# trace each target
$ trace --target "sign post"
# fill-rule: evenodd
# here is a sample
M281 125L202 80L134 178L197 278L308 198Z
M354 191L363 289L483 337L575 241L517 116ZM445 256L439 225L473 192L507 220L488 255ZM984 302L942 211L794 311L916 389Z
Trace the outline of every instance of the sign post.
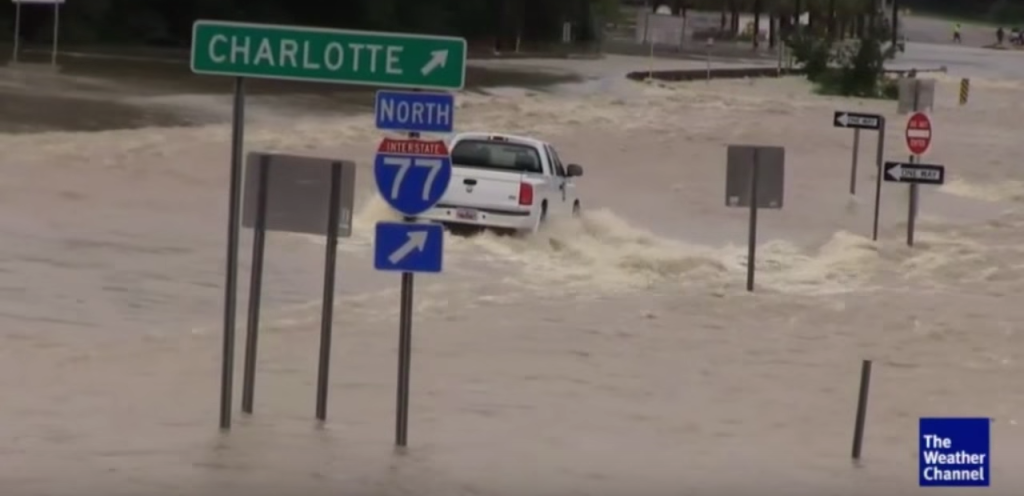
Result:
M878 237L880 210L881 187L883 182L882 177L883 173L882 169L884 158L884 147L886 131L886 120L882 117L878 133L878 143L876 153L876 177L872 237L873 241L877 241Z
M197 20L193 25L190 64L192 73L235 77L232 129L223 326L223 346L220 409L220 429L230 430L233 377L238 256L239 208L241 192L245 94L244 79L249 77L343 84L366 84L397 88L428 88L459 90L465 85L466 41L462 38L398 33L374 32L205 20Z
M60 6L65 3L65 0L11 0L15 5L14 33L13 48L11 63L17 65L20 48L20 40L21 8L22 4L53 5L54 20L53 24L51 58L51 67L57 68L58 41L59 37L60 15Z
M851 170L850 177L850 195L856 195L856 183L860 138L860 131L863 130L879 131L878 144L879 148L884 147L884 134L881 132L884 126L884 117L880 115L859 113L840 111L834 111L833 126L839 128L854 129L854 135Z
M784 190L784 173L785 151L782 147L767 146L729 145L727 152L726 191L726 207L749 207L747 272L746 289L752 292L754 288L758 212L759 208L781 209L783 204Z
M444 230L441 225L417 222L416 216L434 207L447 191L452 175L452 166L448 148L443 140L420 140L421 133L449 133L453 131L454 113L454 96L446 93L427 93L419 90L424 87L461 89L465 74L465 41L461 40L460 59L451 64L454 72L446 76L450 81L458 80L458 86L417 85L413 92L381 91L377 93L375 103L375 121L377 129L407 132L407 139L383 138L374 162L374 174L379 194L393 209L402 214L404 222L381 222L376 225L374 265L377 270L401 272L398 373L396 397L395 446L404 449L408 442L409 404L411 373L412 318L414 294L414 273L441 273L443 265ZM420 72L426 74L430 68L425 65Z
M409 139L401 140L386 138L380 144L374 166L374 173L379 193L390 206L404 216L404 222L380 222L376 228L374 265L377 270L402 272L399 332L399 351L395 445L404 448L407 444L410 379L411 373L411 349L414 272L441 273L443 262L443 229L440 225L415 222L415 216L432 208L443 196L447 190L452 176L452 167L448 149L443 141L416 140L414 131ZM378 122L383 109L377 108Z
M905 136L907 147L911 154L908 163L913 164L929 150L932 138L932 125L930 117L922 112L915 112L909 116L906 127ZM913 246L916 220L919 200L918 184L913 181L910 185L910 192L908 204L907 240L907 246Z
M326 419L327 371L329 364L334 300L333 296L336 265L337 238L351 236L352 209L354 204L356 167L354 162L321 158L270 153L250 152L246 162L241 219L242 227L253 228L252 263L250 274L248 317L243 372L242 410L245 414L253 414L258 336L259 332L265 240L268 231L308 234L326 237L324 280L324 293L322 306L321 336L317 396L317 418L322 421Z

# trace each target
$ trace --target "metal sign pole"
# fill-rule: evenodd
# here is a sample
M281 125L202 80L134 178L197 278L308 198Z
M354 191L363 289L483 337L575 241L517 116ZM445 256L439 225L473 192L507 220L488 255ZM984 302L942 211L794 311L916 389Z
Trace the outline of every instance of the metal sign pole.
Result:
M243 372L242 413L253 414L255 372L256 366L260 320L262 285L266 231L266 220L268 197L268 189L270 162L270 154L262 154L259 159L257 199L253 240L250 278L248 317Z
M51 59L51 65L55 67L57 62L59 30L60 12L60 3L54 3L54 16L53 37L53 41Z
M324 270L324 279L318 373L318 377L316 401L316 418L322 422L326 420L329 383L329 369L332 345L334 298L336 274L338 239L339 230L342 166L341 162L333 162L331 166L331 182Z
M746 287L748 291L752 292L754 287L757 229L758 191L759 175L759 152L755 149L753 152L753 166L751 175L750 206L750 211L748 235L748 253L747 282Z
M15 3L16 10L15 15L14 36L13 45L12 62L17 64L20 45L20 30L21 8L21 1Z
M778 58L777 65L777 75L781 77L783 66L783 49L784 43L778 42L777 51ZM777 21L771 20L769 21L773 23Z
M411 354L412 320L414 289L414 273L403 272L401 279L399 355L395 443L399 447L406 447L408 439L409 404L411 371Z
M395 445L402 448L407 446L408 439L409 405L411 374L411 358L412 318L414 294L414 274L410 272L403 272L401 276L399 347L396 410ZM420 139L420 132L409 132L408 139ZM406 216L404 220L408 222L415 222L414 218Z
M706 42L706 81L709 85L711 78L712 69L711 58L711 48L713 44L713 38L709 37Z
M244 78L239 77L235 79L231 147L231 162L228 215L223 326L222 374L220 406L220 428L225 431L231 428L231 407L232 399L235 338L235 318L237 298L237 283L240 204L244 129L245 101Z
M914 244L914 237L916 225L916 217L918 205L918 184L913 183L909 185L908 210L907 235L907 246L912 247ZM914 85L914 100L913 111L916 113L919 109L919 103L921 81L915 78ZM916 157L910 154L909 163L913 164L916 163Z
M859 461L861 457L867 410L872 369L872 360L862 360L861 374L857 406L856 412L854 433L851 456L853 460Z
M883 116L880 120L880 127L878 131L877 148L876 157L877 169L875 195L873 225L872 237L873 241L877 241L878 237L880 204L880 195L884 172L884 148L886 129L886 121Z
M908 203L907 237L906 240L907 246L911 247L914 245L914 241L916 218L916 208L918 197L918 184L910 184ZM916 163L915 156L911 155L909 161L912 164Z
M854 128L854 135L852 157L851 173L850 180L850 195L856 195L856 183L858 163L858 158L860 142L860 128Z

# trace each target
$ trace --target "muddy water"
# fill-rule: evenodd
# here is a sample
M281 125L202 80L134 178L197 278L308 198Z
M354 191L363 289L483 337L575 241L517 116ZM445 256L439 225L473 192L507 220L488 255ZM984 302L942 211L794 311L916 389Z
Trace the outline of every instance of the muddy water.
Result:
M210 108L210 98L233 92L234 79L230 78L193 75L189 70L187 61L165 58L147 58L127 56L85 56L73 53L59 57L59 72L50 71L49 59L33 52L20 58L24 65L0 67L0 133L25 133L60 130L65 131L88 131L210 124L223 121L230 113L225 114L225 102ZM282 112L295 112L305 115L350 114L371 111L376 88L370 87L251 79L246 82L245 90L250 102L264 103ZM537 72L470 67L467 73L467 91L497 86L536 88L579 79L571 73Z
M0 134L0 441L0 484L5 495L138 494L480 494L831 495L928 494L916 487L917 418L950 415L992 417L992 495L1017 495L1024 487L1021 370L1024 275L1024 181L1015 132L1024 89L1018 81L978 78L971 106L956 106L957 73L940 81L935 116L943 116L942 139L928 160L949 166L949 185L924 189L917 247L903 246L906 188L888 184L883 191L881 241L870 241L870 195L847 196L850 135L830 127L833 109L852 108L897 118L892 103L815 97L799 79L648 85L607 77L649 62L613 57L601 61L556 63L593 79L532 90L501 85L458 95L460 130L498 130L543 136L557 144L565 160L584 165L582 221L554 221L535 238L446 237L445 274L417 279L410 448L405 454L392 451L398 277L372 270L373 224L394 216L375 196L369 165L378 135L369 116L307 112L270 94L253 103L246 147L349 158L360 164L355 233L341 243L329 422L321 427L312 422L323 240L300 236L270 235L255 417L238 417L230 434L216 431L228 128L222 121L185 127ZM787 146L787 207L763 214L756 293L744 291L746 213L723 207L725 146L733 142ZM859 364L865 358L876 362L862 466L850 464L849 449ZM227 95L197 93L142 95L189 114L225 116ZM858 192L872 192L871 167L861 167ZM903 156L894 125L888 156ZM243 267L247 267L250 233L243 233ZM513 66L541 68L553 62L531 61Z

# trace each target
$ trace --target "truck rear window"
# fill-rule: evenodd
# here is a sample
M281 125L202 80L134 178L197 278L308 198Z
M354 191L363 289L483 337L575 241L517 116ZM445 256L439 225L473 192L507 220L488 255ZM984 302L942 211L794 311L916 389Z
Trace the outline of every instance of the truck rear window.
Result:
M464 140L457 143L450 153L453 165L520 172L543 173L540 158L535 148L530 146L498 141L472 140Z

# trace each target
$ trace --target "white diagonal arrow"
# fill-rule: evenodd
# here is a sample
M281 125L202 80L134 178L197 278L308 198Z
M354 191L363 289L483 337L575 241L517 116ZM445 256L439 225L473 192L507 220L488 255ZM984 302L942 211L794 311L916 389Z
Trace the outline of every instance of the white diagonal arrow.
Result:
M432 51L430 60L421 68L421 73L423 76L427 76L439 67L445 67L448 59L449 52L446 48L445 50L438 50Z
M896 164L896 166L886 171L886 175L887 174L894 179L899 180L902 178L902 169L901 164Z
M428 237L428 231L415 231L407 233L408 240L388 257L390 263L395 264L403 259L416 250L423 251Z
M849 121L848 114L844 113L841 113L836 119L836 120L841 126L845 127L848 125Z

